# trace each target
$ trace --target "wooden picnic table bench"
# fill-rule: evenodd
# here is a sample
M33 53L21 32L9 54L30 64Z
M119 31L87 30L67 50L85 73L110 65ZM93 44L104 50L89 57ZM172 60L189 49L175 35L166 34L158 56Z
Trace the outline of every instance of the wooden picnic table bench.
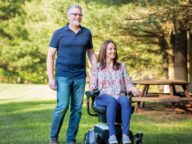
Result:
M135 111L136 112L139 110L137 109L144 106L144 102L148 102L167 103L171 103L173 111L175 114L175 109L178 105L182 104L182 106L188 103L190 103L192 107L192 98L189 93L189 83L185 81L177 80L146 80L142 81L133 81L133 84L138 85L142 85L143 87L143 89L141 95L138 97L132 97L132 101L135 102L136 102ZM164 93L164 92L157 93L151 92L149 92L149 87L152 85L168 85L169 89L169 92ZM177 91L176 86L178 86L182 87L183 91Z

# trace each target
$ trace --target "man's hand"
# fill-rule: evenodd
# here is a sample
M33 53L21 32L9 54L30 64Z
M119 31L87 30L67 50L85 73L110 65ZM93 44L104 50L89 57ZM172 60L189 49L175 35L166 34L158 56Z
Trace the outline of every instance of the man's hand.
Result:
M49 47L47 59L47 67L49 82L49 86L52 90L56 90L56 81L55 83L53 68L54 70L54 59L56 51L56 48Z
M55 90L57 89L55 88L57 88L55 79L49 79L49 85L50 89Z
M97 63L97 59L94 49L93 51L93 47L92 49L87 49L88 57L90 61L92 66L93 66Z

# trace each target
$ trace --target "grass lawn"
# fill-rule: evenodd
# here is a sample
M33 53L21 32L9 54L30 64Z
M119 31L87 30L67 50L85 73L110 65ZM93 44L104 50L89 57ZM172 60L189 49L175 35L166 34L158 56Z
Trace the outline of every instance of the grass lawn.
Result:
M55 101L39 101L17 102L4 102L0 101L0 144L49 144L49 131L52 114L55 105ZM174 116L172 115L171 111L166 111L161 114L161 110L159 111L154 111L150 113L145 112L141 114L133 114L131 122L131 128L133 132L144 132L144 144L192 144L192 114L180 113ZM84 107L80 127L78 134L77 139L78 144L82 144L84 135L88 130L92 128L95 123L97 123L97 118L90 117L86 112L86 107ZM63 144L65 140L65 133L67 126L68 118L68 114L67 114L63 124L62 130L61 130L59 139Z
M47 85L32 85L0 84L0 144L48 144L49 142L50 123L54 107L55 107L55 92L50 90ZM192 113L180 112L173 116L170 108L155 104L153 107L153 105L146 107L147 110L140 113L132 115L131 124L131 128L133 133L140 132L144 132L144 144L192 144ZM89 116L86 112L86 108L84 105L83 109L83 113L77 139L78 144L83 144L83 138L85 133L94 126L97 122L97 118ZM61 130L59 139L62 144L64 144L65 140L65 133L69 117L68 118L69 114L67 113Z

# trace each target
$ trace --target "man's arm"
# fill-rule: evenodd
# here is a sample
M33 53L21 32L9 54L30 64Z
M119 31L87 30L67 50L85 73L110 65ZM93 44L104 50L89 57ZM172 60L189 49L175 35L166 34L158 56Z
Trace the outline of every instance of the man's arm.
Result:
M56 50L56 48L49 47L47 59L47 69L48 73L49 87L54 90L56 90L56 83L54 77L54 61Z
M95 53L93 49L94 48L90 49L87 49L88 56L89 60L90 61L92 66L96 64L97 62L96 54Z

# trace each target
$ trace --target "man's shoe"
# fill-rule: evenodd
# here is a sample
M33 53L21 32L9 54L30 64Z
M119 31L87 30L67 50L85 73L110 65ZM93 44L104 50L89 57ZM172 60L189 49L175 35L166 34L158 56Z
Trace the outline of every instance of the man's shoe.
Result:
M123 133L122 140L122 144L131 144L131 140L130 140L129 136L128 136L124 134Z
M115 135L111 135L108 140L108 143L111 144L118 144L118 142Z
M59 140L50 140L50 144L61 144L57 141Z

